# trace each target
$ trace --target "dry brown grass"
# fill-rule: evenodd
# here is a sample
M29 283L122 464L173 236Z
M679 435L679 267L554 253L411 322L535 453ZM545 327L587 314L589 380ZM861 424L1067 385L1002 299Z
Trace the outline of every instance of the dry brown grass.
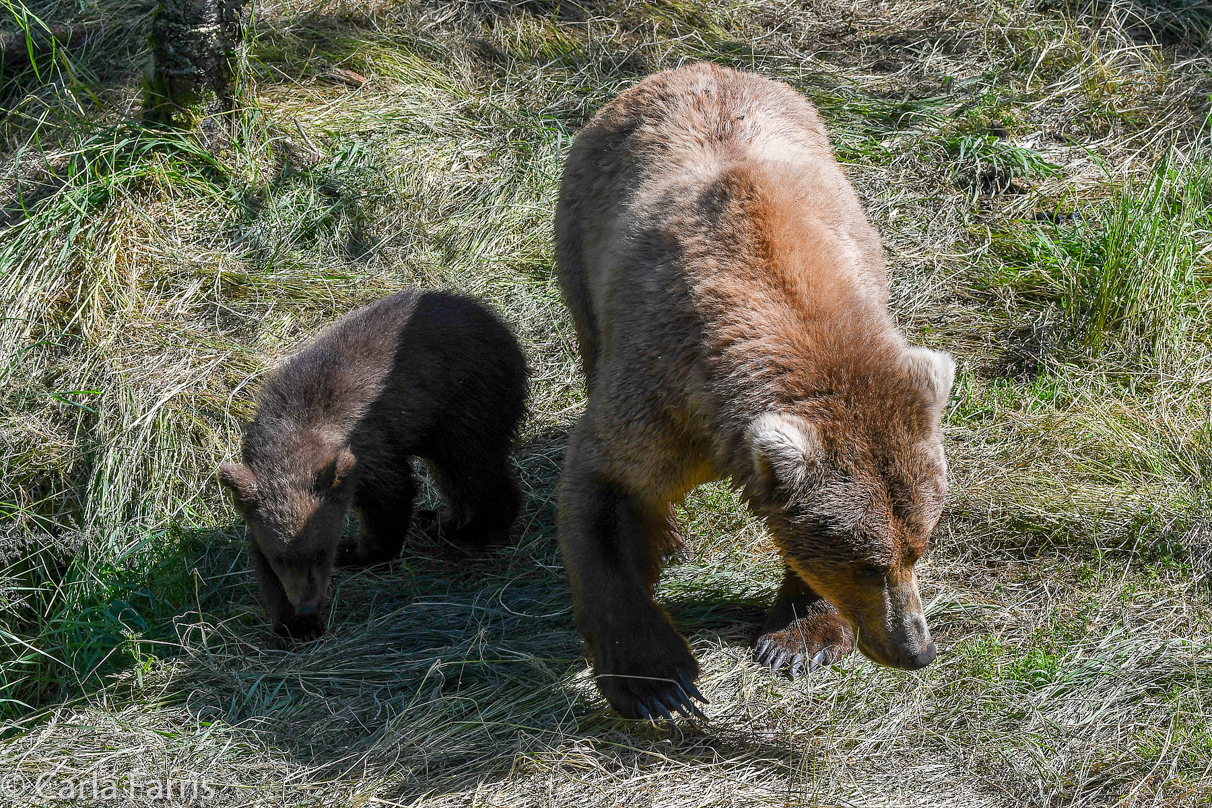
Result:
M1142 261L1132 283L1179 294L1173 345L1161 354L1113 320L1096 350L1074 291L1095 272L1089 251L1114 244L1108 222L1153 176L1177 190L1202 171L1212 67L1206 11L1196 4L946 2L560 2L257 2L239 139L213 156L189 136L123 123L137 108L141 33L122 29L74 49L42 72L1 75L0 319L0 546L9 565L0 576L0 698L0 803L119 805L788 805L1191 806L1212 804L1209 434L1212 366L1206 343L1210 200L1204 190L1187 201L1182 228L1164 206L1151 209L1161 247L1186 255L1182 279ZM947 426L954 492L923 573L940 660L916 675L880 669L856 657L794 684L755 666L746 645L778 579L778 561L761 527L721 485L700 489L680 514L693 548L668 569L661 592L703 663L709 722L672 728L622 721L607 711L586 675L554 546L552 493L565 433L584 401L569 324L553 279L550 223L562 157L573 133L600 104L646 72L704 57L789 80L815 100L889 250L895 314L914 340L955 352L962 370ZM517 329L533 365L533 411L517 461L529 495L521 544L470 564L454 564L424 535L389 571L337 575L331 633L305 649L278 650L257 608L236 522L213 481L216 464L232 454L259 375L339 313L405 284L452 287L488 298ZM45 18L145 18L145 4L34 5ZM327 77L335 65L368 77L357 90ZM1034 216L1080 210L1082 222L1036 222ZM187 788L157 802L151 789L167 780ZM1167 154L1191 168L1158 175ZM214 792L191 803L192 784Z

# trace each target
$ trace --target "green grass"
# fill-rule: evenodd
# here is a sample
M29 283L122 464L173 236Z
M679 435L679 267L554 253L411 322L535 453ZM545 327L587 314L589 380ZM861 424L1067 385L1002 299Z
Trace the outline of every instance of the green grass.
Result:
M40 776L62 789L99 777L129 784L159 774L212 789L206 805L773 805L1204 806L1212 799L1212 533L1212 358L1206 345L1211 223L1206 16L1195 4L839 3L330 3L255 3L236 136L226 145L137 123L147 2L30 4L28 13L45 20L116 24L32 68L0 73L0 805L61 804L31 791ZM940 658L918 674L880 669L855 656L795 684L756 667L746 647L781 572L767 533L724 484L702 486L677 513L691 544L667 569L659 593L702 661L710 721L671 729L620 720L607 710L587 674L554 541L554 487L566 434L585 403L571 328L554 276L550 226L563 158L572 136L600 104L648 72L703 57L788 80L816 102L888 251L894 313L912 341L953 351L960 373L945 423L953 487L921 573ZM336 574L330 634L305 648L278 648L257 604L238 523L215 482L217 464L233 457L261 375L339 314L405 285L452 288L486 298L515 327L532 363L532 408L516 458L527 499L518 546L456 565L424 534L387 570ZM36 23L12 5L0 13L0 36ZM368 77L356 90L329 77L334 66Z
M997 272L1002 282L1042 300L1055 300L1069 319L1080 342L1095 356L1117 349L1143 353L1160 362L1177 361L1176 354L1206 335L1208 310L1209 256L1212 252L1212 159L1206 145L1166 154L1150 174L1113 190L1109 199L1077 211L1078 218L1053 227L1046 224L1023 225L998 236L999 251L1009 262Z
M175 646L179 639L173 619L189 612L197 615L205 589L209 605L211 586L199 579L197 541L155 531L142 542L113 552L87 547L64 565L46 553L25 556L16 566L3 571L10 618L5 633L0 638L5 653L0 674L0 714L13 723L8 729L14 732L38 707L52 700L70 701L103 688L116 672L137 672L161 655L164 646Z

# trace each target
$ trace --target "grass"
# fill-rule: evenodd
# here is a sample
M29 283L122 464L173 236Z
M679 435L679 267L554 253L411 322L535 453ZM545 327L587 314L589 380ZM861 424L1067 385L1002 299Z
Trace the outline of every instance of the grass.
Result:
M1097 356L1106 348L1124 348L1149 355L1162 364L1179 360L1176 354L1204 337L1207 277L1212 246L1212 162L1206 141L1189 152L1182 149L1165 155L1151 173L1114 190L1108 199L1057 218L1061 226L1036 225L1014 227L998 235L1001 254L1010 261L1001 269L1007 286L1022 289L1031 285L1039 299L1053 299L1062 309L1083 343Z
M1200 806L1212 803L1212 490L1207 290L1211 256L1208 15L1193 3L834 2L453 3L280 0L253 4L237 134L228 144L137 123L148 4L142 0L48 1L0 11L0 37L51 22L87 23L95 33L28 66L0 68L0 804L125 804L81 789L112 782L156 805L779 805ZM921 574L940 659L918 674L879 669L856 656L795 684L755 667L746 646L779 580L779 561L762 526L722 484L700 488L678 512L691 548L668 567L659 593L702 661L710 722L671 729L624 721L611 715L588 679L554 542L553 490L566 433L584 404L573 337L553 275L550 224L563 156L574 133L600 104L651 70L704 58L786 79L814 100L888 250L894 314L914 342L952 350L961 368L946 425L953 492ZM453 288L487 298L517 330L532 364L532 409L516 459L528 497L518 546L456 566L423 534L389 570L336 575L330 634L304 649L277 648L256 603L239 525L214 480L218 463L233 456L259 377L335 316L405 285ZM335 66L367 77L359 89L331 78Z

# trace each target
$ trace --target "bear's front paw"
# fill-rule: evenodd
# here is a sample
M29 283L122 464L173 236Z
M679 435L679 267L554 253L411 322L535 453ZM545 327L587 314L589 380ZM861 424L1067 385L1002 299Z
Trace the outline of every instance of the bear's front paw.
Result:
M793 680L803 670L809 671L817 667L833 664L854 651L854 635L850 625L831 609L815 611L807 616L793 620L783 628L761 634L755 641L753 651L758 662L769 667L776 672L786 667Z
M307 615L294 615L275 625L274 630L277 635L287 640L304 641L314 640L324 633L326 626L324 620L319 613Z
M398 553L385 550L368 550L355 543L349 543L338 546L335 556L335 566L343 568L363 568L391 562Z
M675 711L687 719L693 716L707 719L694 700L708 703L693 683L699 673L699 667L684 640L670 629L674 640L660 646L638 642L634 638L616 643L613 653L604 653L594 667L594 674L600 690L614 708L626 718L639 719L663 718L671 721Z
M459 526L452 520L441 522L440 531L441 537L459 550L466 553L482 550L507 544L510 539L509 525L489 524L474 521L466 525Z

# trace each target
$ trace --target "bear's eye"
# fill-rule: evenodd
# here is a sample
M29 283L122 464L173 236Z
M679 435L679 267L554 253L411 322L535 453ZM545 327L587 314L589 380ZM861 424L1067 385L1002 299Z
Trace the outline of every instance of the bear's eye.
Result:
M864 565L856 570L856 577L862 580L873 581L884 578L886 574L885 570L874 565Z

